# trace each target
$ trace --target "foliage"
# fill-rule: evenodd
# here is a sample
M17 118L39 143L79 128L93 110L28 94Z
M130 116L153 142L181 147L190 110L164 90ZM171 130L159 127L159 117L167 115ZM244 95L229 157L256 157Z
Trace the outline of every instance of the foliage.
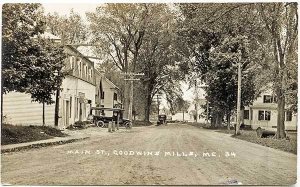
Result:
M145 121L149 121L150 110L153 96L160 91L164 92L168 92L167 95L175 89L170 89L175 81L176 76L179 77L181 73L176 73L175 64L175 55L173 43L175 38L173 31L175 29L174 16L171 12L166 4L106 4L97 8L96 13L88 13L88 18L91 23L90 27L93 34L93 42L100 46L95 48L95 52L100 55L105 59L109 60L114 63L116 67L123 72L140 72L146 74L141 79L142 84L138 83L134 83L134 108L139 111L144 110ZM128 103L127 94L128 87L125 82L124 92L125 100L124 106L127 110L126 103ZM137 97L147 98L143 101L138 99Z
M182 112L186 113L190 105L190 103L182 98L181 97L177 97L179 98L176 98L173 106L172 107L173 111L172 109L172 113L173 115L178 112Z
M236 107L237 93L237 64L240 60L242 64L242 106L248 106L254 99L256 94L254 78L254 68L256 56L250 54L255 51L252 45L254 45L246 34L248 32L247 28L240 27L240 18L235 18L231 15L211 17L214 12L222 13L225 8L218 5L199 4L195 5L184 5L180 4L179 6L186 18L181 21L181 27L178 32L178 38L186 43L186 47L180 47L179 51L186 60L186 65L183 65L187 72L192 73L202 81L209 86L205 89L207 94L207 98L210 103L214 118L216 114L222 118L225 114L229 116ZM226 5L227 9L231 7L235 9L241 5ZM194 82L194 77L189 81ZM201 23L200 24L194 25L195 22ZM210 19L215 19L210 21Z
M137 54L139 49L141 45L145 30L145 26L148 20L148 5L144 4L105 4L97 7L95 13L87 13L88 20L90 21L90 29L92 33L92 42L99 45L99 47L95 48L95 53L101 54L104 59L111 59L119 69L125 72L130 71L128 70L134 71L135 67Z
M15 90L23 92L30 86L30 82L27 78L28 74L28 69L34 66L34 61L37 59L32 49L37 45L33 42L32 38L36 35L43 32L44 28L44 23L42 18L41 5L39 4L4 4L2 14L2 22L3 26L2 29L2 89L4 93Z
M3 7L3 50L2 54L3 64L2 70L3 80L3 87L4 93L11 91L17 91L31 94L32 100L43 103L50 104L54 102L51 97L56 90L60 87L64 75L62 72L63 63L65 56L63 52L63 48L46 39L43 39L41 35L44 32L45 26L44 18L42 14L42 10L39 4L5 4Z
M75 12L71 9L69 16L60 16L56 11L53 15L49 13L46 17L46 24L49 29L50 32L55 35L60 37L62 41L62 43L66 43L70 44L70 43L74 44L83 43L88 40L88 28L79 14Z
M30 83L29 88L24 92L32 94L31 95L32 100L37 102L49 104L55 103L52 98L56 90L60 89L65 73L63 72L64 60L67 57L64 53L63 47L56 44L46 39L39 38L38 43L32 51L35 51L34 56L39 57L34 60L33 66L28 69L27 81L31 82Z
M293 101L295 105L296 101L294 98L297 87L296 80L296 76L290 76L292 72L290 68L296 66L292 65L297 61L296 55L298 34L298 22L297 3L274 3L270 4L258 4L257 7L261 20L265 29L269 34L267 37L272 44L273 54L273 60L275 68L274 86L274 90L278 99L277 100L277 138L285 138L285 123L284 125L285 118L286 98L289 97L289 101ZM292 107L294 105L290 103Z
M209 53L211 57L209 58L208 63L210 63L207 69L207 73L203 73L206 77L206 79L208 86L207 90L208 100L213 106L219 109L224 109L228 113L229 113L236 108L237 94L237 64L239 60L242 64L242 92L241 96L242 106L247 106L251 104L254 99L255 94L254 85L254 74L249 69L250 61L248 57L249 55L249 49L247 45L247 38L240 36L234 37L226 36L226 38L222 41L220 45L216 47L214 51ZM238 52L239 50L243 52L240 55Z

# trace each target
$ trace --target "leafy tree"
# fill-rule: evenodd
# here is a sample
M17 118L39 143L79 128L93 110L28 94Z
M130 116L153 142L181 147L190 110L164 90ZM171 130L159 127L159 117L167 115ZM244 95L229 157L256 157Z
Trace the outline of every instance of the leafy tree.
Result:
M31 50L33 51L33 55L37 57L34 62L34 66L30 67L28 70L27 80L31 85L26 89L25 93L30 93L31 95L32 101L38 102L43 104L43 126L45 123L45 104L49 105L55 103L52 97L58 89L59 90L66 72L63 72L64 60L66 57L63 47L58 45L53 42L46 39L39 38L37 44Z
M180 46L179 51L187 60L183 68L187 69L187 72L195 72L200 79L208 85L206 91L208 96L207 98L212 108L211 112L213 113L212 125L217 126L222 124L222 119L225 114L229 120L232 112L236 107L237 91L237 69L236 65L238 61L238 51L241 51L241 59L244 64L242 68L244 71L243 75L242 100L242 106L250 104L253 100L256 93L254 89L250 89L254 86L253 64L248 63L255 59L249 55L249 50L252 49L252 44L247 36L243 35L249 32L246 27L239 26L241 16L235 18L236 15L227 15L227 11L238 9L245 6L240 4L233 5L227 4L223 6L223 4L189 4L185 5L181 4L179 6L186 17L181 23L181 28L178 33L180 41L183 41L187 47ZM216 13L215 17L211 16ZM195 22L199 23L196 26Z
M285 119L285 114L286 96L289 95L294 98L295 94L295 90L297 90L297 86L294 81L291 81L291 75L290 77L291 68L295 67L296 60L295 56L297 48L298 28L298 24L297 3L272 3L268 4L259 4L257 9L264 26L269 33L269 37L272 44L273 52L273 57L275 65L275 72L276 76L274 82L275 88L274 88L278 99L277 100L277 138L286 138L284 121ZM295 75L292 79L296 80ZM287 93L292 92L289 94Z
M177 58L174 45L176 38L175 32L176 28L174 16L175 16L170 10L168 6L164 4L160 4L156 9L150 11L151 15L151 22L150 20L145 33L143 44L140 50L140 54L138 59L137 68L146 75L141 78L142 83L144 87L143 91L145 96L145 105L144 120L149 122L150 108L153 98L153 96L159 92L169 95L168 93L177 90L175 89L169 89L171 85L175 86L178 81L182 79L181 75L176 64Z
M31 47L32 49L35 44L32 40L33 37L39 33L43 32L44 28L44 23L42 18L41 5L39 4L4 4L2 14L2 21L3 25L2 30L2 89L4 93L15 90L17 91L24 92L29 86L30 82L26 79L27 73L28 68L32 67L34 62L32 59L36 57L32 53Z
M273 83L276 94L279 99L277 109L278 113L277 128L277 138L285 137L284 128L284 116L285 102L289 102L292 109L295 109L296 100L294 99L297 88L297 79L293 70L296 63L296 43L298 36L297 26L298 22L297 7L297 3L281 3L231 4L180 4L179 6L186 19L183 22L187 23L185 29L180 30L187 36L193 36L186 42L193 42L187 50L181 50L186 53L188 57L193 56L194 50L199 40L197 35L200 29L233 36L237 34L247 36L250 42L251 55L250 56L253 62L251 71L256 73L255 87L259 89L267 83ZM201 28L197 23L201 23ZM191 28L189 31L187 28Z
M173 106L173 114L177 113L178 112L182 112L183 114L183 121L185 121L184 119L184 115L187 111L190 105L190 103L182 98L183 97L179 97L177 98L176 98L175 102L175 106Z
M81 16L72 9L71 10L69 16L61 16L56 12L53 14L47 14L46 19L46 24L49 29L50 32L55 35L60 37L62 42L62 43L71 44L80 44L85 42L88 40L88 36L89 34L87 25L84 22Z
M171 75L168 70L170 66L175 63L171 45L174 38L173 29L174 31L174 21L173 16L166 4L108 4L103 6L98 7L96 13L89 13L88 17L91 22L91 28L93 35L93 42L101 47L95 49L96 54L101 54L104 58L109 59L123 72L140 72L146 74L141 79L145 88L141 87L139 83L135 83L135 87L140 88L138 96L145 96L146 99L144 104L140 103L138 105L144 107L144 111L145 120L149 122L150 108L153 96L160 90L163 90L162 85L166 84L172 78L165 75ZM125 99L124 106L127 109L130 102L128 92L131 88L125 83L124 93Z
M87 14L88 20L91 22L90 27L92 34L92 41L94 44L100 46L95 48L95 53L100 54L103 58L110 59L123 73L131 72L135 72L137 60L145 32L146 26L149 20L149 8L155 8L147 4L106 4L101 6L97 7L96 12ZM132 102L129 96L130 92L133 88L126 81L124 94L125 98L124 107L129 110L130 103ZM129 111L126 109L124 115L127 116Z
M3 87L1 97L5 93L12 91L22 92L30 94L33 101L43 103L43 112L44 110L44 103L49 104L53 103L52 97L53 93L60 87L64 75L62 71L64 57L63 48L54 44L47 40L41 38L40 35L44 32L45 26L45 22L40 4L5 4L3 7L3 22L2 71L2 85ZM43 115L43 125L44 123L44 113Z

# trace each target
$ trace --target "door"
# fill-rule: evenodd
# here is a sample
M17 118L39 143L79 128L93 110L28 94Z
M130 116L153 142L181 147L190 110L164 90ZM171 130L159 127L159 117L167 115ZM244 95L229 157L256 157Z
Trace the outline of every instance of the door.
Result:
M70 110L70 101L65 101L65 113L64 117L65 121L65 127L68 127L69 125Z
M79 106L79 121L82 121L82 112L83 114L82 107L82 103L80 101Z

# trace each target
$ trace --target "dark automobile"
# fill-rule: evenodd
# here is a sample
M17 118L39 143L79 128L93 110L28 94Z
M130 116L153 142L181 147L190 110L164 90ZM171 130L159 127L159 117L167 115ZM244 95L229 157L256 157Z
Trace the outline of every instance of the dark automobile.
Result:
M166 124L166 122L167 116L163 114L162 115L158 115L158 118L157 125Z
M132 123L129 119L123 118L123 109L115 108L108 108L96 107L92 107L91 110L90 114L93 116L92 119L93 123L98 127L108 127L108 123L113 121L115 122L119 121L119 125L127 128L131 128L132 127ZM97 111L97 110L102 112L103 111L113 111L113 116L95 115L94 116L93 111Z

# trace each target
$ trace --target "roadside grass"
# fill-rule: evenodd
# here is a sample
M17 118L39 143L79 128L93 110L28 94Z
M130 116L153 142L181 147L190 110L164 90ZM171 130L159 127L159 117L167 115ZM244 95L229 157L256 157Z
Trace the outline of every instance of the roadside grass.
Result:
M136 120L135 120L132 122L133 126L133 127L144 126L149 126L153 124L154 123L144 121Z
M206 124L189 122L185 124L188 124L196 127L203 128L213 130L217 132L228 134L231 134L233 138L235 138L246 141L262 145L264 146L273 148L281 150L295 154L297 154L297 133L291 132L287 132L287 139L277 139L273 137L261 138L257 137L256 131L254 130L240 130L241 134L237 136L234 135L234 129L229 130L228 131L226 127L219 129L215 129L204 126Z
M63 133L59 130L51 127L45 126L32 126L34 125L26 126L20 126L8 124L2 124L1 129L1 145L15 144L20 143L35 141L49 139L55 137L64 137L68 135Z
M287 136L289 138L285 139L277 139L272 136L265 138L258 138L255 130L240 130L241 134L237 136L235 135L234 134L234 130L217 130L216 132L226 133L227 134L232 134L232 137L250 142L277 149L292 153L297 154L297 134L295 133L288 133Z

